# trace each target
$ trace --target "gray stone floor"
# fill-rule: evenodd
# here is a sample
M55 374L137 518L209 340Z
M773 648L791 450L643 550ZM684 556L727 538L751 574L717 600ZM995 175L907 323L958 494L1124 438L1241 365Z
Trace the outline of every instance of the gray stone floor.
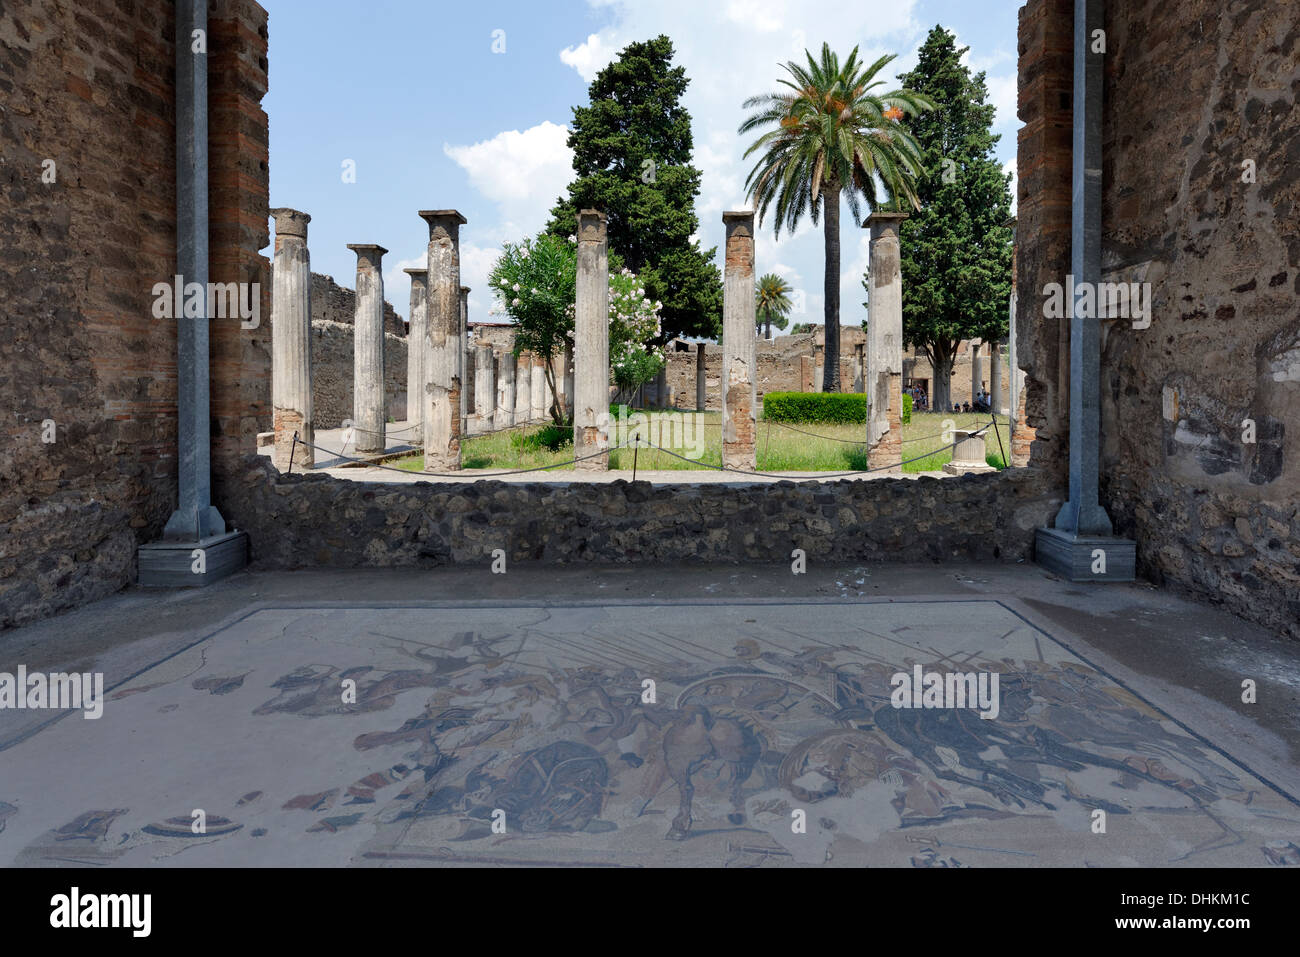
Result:
M0 862L9 867L90 864L193 866L259 865L966 866L1267 866L1300 862L1300 648L1220 612L1143 585L1073 586L1029 566L815 567L804 577L778 566L608 569L521 567L496 577L486 569L245 573L202 592L132 591L51 621L0 634L0 671L103 671L108 694L100 721L46 711L0 711ZM989 721L965 709L898 710L890 704L891 675L912 669L999 674L1001 714ZM1258 681L1258 704L1239 701L1244 678ZM194 810L206 812L207 833L191 833ZM1105 834L1092 833L1095 809L1107 811ZM793 812L806 812L806 833L792 830ZM644 681L655 681L655 702L643 701Z

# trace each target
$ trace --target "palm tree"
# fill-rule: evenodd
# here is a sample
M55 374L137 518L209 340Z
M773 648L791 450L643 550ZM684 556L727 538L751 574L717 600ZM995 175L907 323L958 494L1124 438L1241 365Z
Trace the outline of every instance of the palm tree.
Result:
M739 127L740 134L771 126L746 150L745 157L762 152L746 183L761 222L775 201L776 238L784 226L793 233L806 213L814 224L822 219L825 239L825 354L823 391L839 391L840 197L845 191L855 224L860 224L862 199L873 210L883 205L904 203L919 209L913 184L922 164L922 155L913 137L899 122L904 116L935 108L930 97L904 89L883 93L870 92L884 83L875 77L896 55L885 55L869 66L859 63L856 46L843 64L824 42L819 63L807 50L807 67L791 61L782 65L790 77L778 80L787 89L746 99L743 108L756 110Z
M756 311L758 326L766 325L764 337L770 339L774 318L778 329L784 329L787 324L786 317L793 306L788 296L793 290L784 278L769 272L760 278L756 291Z

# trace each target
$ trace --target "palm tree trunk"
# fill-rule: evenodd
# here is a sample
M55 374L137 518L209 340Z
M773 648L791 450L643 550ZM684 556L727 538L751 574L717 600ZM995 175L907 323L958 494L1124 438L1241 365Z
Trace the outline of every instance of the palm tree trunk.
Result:
M839 364L840 340L840 187L825 189L822 197L825 252L824 316L825 330L823 392L840 392Z

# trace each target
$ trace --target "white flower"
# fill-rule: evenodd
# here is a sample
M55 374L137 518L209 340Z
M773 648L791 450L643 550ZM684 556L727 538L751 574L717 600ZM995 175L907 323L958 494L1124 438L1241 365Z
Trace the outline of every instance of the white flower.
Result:
M521 304L521 300L517 297L513 299L512 305L517 307Z
M514 292L519 292L521 287L520 287L519 283L515 283L512 288Z

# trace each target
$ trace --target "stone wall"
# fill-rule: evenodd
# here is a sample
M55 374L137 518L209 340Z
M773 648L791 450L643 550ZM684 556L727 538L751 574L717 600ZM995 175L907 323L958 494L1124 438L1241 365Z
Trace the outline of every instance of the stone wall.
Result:
M0 7L0 302L6 342L0 374L0 401L6 414L0 460L0 627L15 625L110 594L134 580L136 546L157 538L176 503L176 334L174 321L153 319L153 286L175 275L174 15L171 0L143 0L130 4L71 4L54 0L13 0ZM261 282L263 329L242 331L238 320L214 321L211 330L213 461L217 470L252 451L262 418L269 424L269 283L262 256L266 217L266 118L259 101L266 88L266 16L255 3L218 0L210 5L211 281Z
M311 278L312 360L313 419L316 429L336 429L353 416L353 405L355 292L336 283L332 277L313 273ZM385 394L389 418L395 421L407 419L407 354L406 321L386 299L384 304L385 352Z
M1119 533L1138 539L1139 572L1152 580L1186 586L1242 615L1300 636L1300 109L1300 23L1294 5L1252 0L1223 5L1215 0L1184 0L1176 4L1108 4L1104 139L1103 280L1151 282L1153 303L1151 328L1136 330L1129 321L1105 322L1102 359L1102 494ZM1245 160L1255 163L1255 182L1243 182ZM1255 442L1243 442L1247 419L1254 423Z
M249 458L242 484L246 496L237 511L242 525L252 536L254 562L261 568L332 567L387 567L481 563L487 569L493 549L503 548L511 562L583 563L789 561L792 549L801 547L813 561L869 561L1022 560L1031 556L1034 528L1052 517L1062 501L1032 469L947 479L878 479L860 482L734 485L652 485L648 483L510 484L488 481L463 484L359 484L321 475L279 476L266 458Z
M312 321L351 325L355 322L355 293L352 289L341 286L330 276L313 273L311 279ZM387 335L406 336L407 323L405 318L395 310L390 300L395 291L385 287L384 328ZM405 297L399 297L399 301L408 302L410 289L406 288Z
M326 320L313 320L311 350L313 369L313 413L316 429L333 429L341 427L344 420L353 418L354 339L352 325ZM387 418L396 421L407 419L407 340L404 336L385 331L384 378Z

